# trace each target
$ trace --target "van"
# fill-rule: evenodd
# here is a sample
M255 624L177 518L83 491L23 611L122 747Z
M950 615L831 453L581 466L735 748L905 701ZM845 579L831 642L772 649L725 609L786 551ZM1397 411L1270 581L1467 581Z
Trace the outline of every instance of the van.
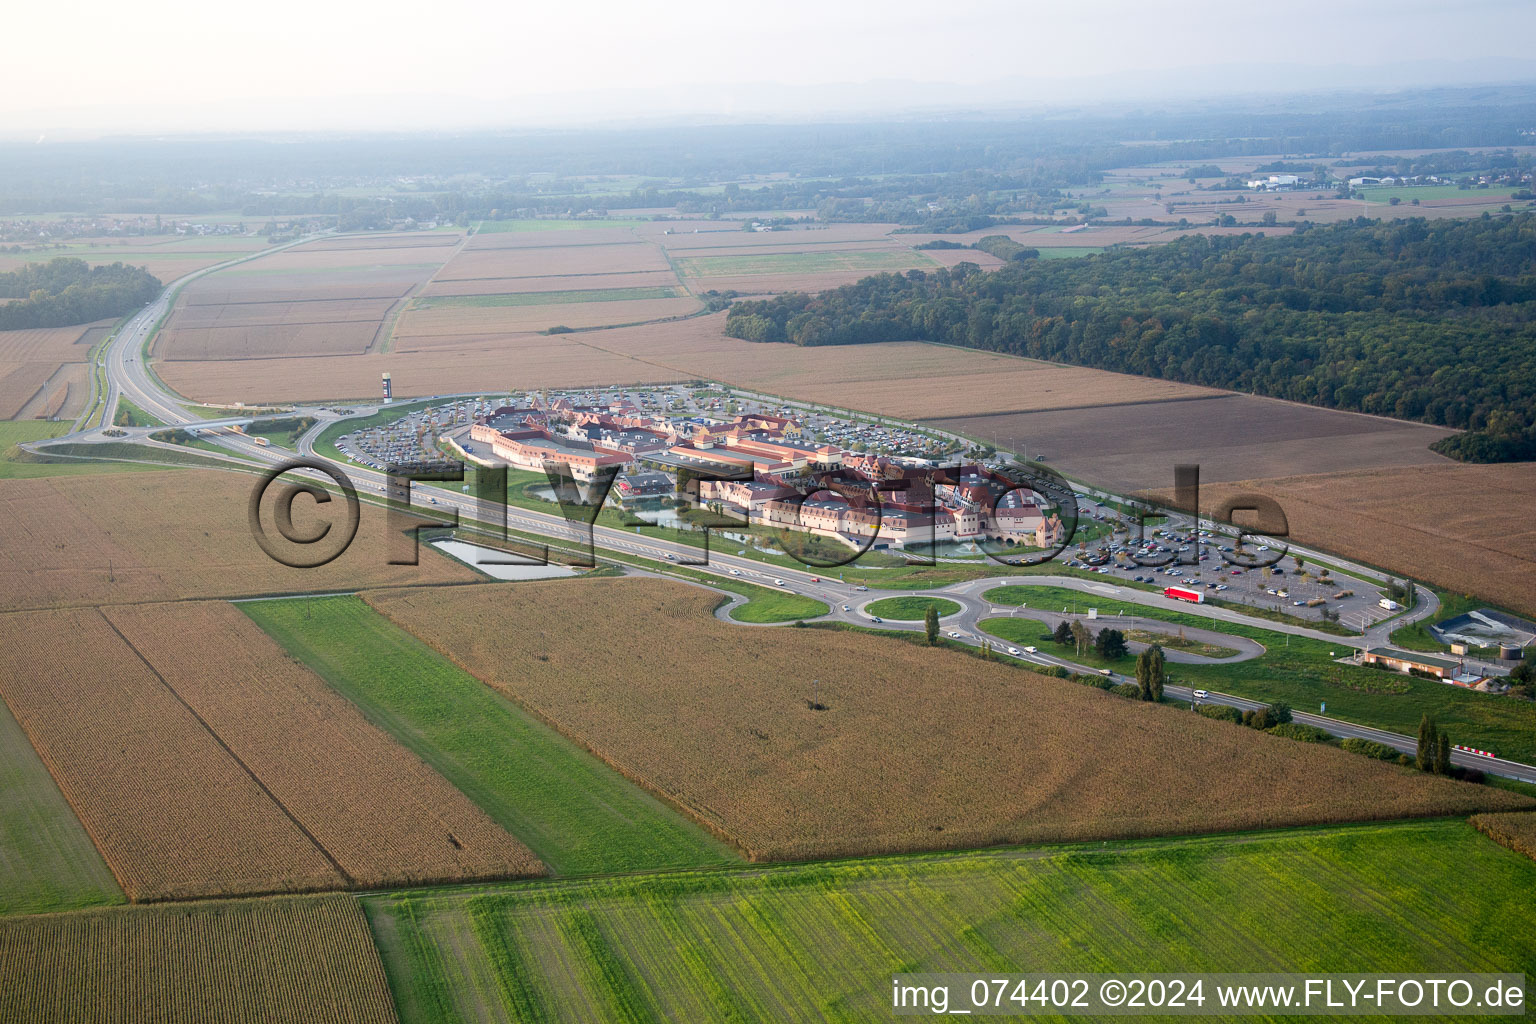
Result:
M1197 689L1192 692L1193 698L1197 700L1207 699L1209 696L1209 692L1204 689Z

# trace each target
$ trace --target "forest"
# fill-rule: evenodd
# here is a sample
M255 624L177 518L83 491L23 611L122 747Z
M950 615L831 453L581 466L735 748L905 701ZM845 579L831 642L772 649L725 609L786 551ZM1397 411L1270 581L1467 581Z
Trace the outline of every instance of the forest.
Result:
M71 257L59 257L42 264L30 264L10 272L0 273L0 299L14 300L0 304L0 330L8 330L68 326L123 316L150 302L161 290L162 282L142 268L116 263L93 268L83 260Z
M1303 226L1290 236L1186 237L1163 247L1114 250L1070 260L1018 259L991 273L965 263L949 269L878 275L814 296L798 292L732 305L726 333L750 341L816 345L923 340L1249 392L1327 407L1409 419L1470 431L1439 443L1442 453L1473 462L1536 458L1536 213L1465 220L1352 221L1325 227Z

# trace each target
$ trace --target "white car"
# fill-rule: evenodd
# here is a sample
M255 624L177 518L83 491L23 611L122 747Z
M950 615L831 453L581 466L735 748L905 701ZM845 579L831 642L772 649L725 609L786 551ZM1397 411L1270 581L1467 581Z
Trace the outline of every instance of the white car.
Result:
M1015 656L1019 656L1021 653L1019 649L1012 647L1008 647L1006 652L1010 655Z
M740 570L735 569L731 569L730 574L734 576L740 576L741 574Z
M785 581L782 579L775 579L774 584L781 587L785 586Z
M1209 696L1209 692L1204 689L1197 689L1193 691L1192 695L1196 700L1207 699Z
M1037 648L1033 646L1027 646L1023 649L1026 653L1033 654L1037 653Z
M846 604L842 606L842 612L851 612L851 607Z
M955 631L951 631L947 634L952 638L960 638L962 633Z

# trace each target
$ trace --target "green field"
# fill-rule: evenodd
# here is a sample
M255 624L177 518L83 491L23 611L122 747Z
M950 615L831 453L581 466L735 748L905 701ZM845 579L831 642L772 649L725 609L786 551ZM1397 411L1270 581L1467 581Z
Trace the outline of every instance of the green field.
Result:
M1105 251L1103 247L1086 246L1078 247L1057 247L1037 246L1039 259L1055 259L1068 258L1101 253Z
M438 307L513 307L672 298L680 296L679 288L668 286L616 288L475 295L440 295L414 299L412 305L414 309L427 309Z
M908 251L875 250L871 251L844 251L679 257L674 261L686 276L700 278L746 275L790 274L816 273L841 270L879 272L932 267L936 263L924 254Z
M1064 607L1085 613L1088 607L1098 607L1099 627L1110 625L1117 612L1249 638L1266 645L1266 654L1249 661L1217 665L1169 665L1172 681L1269 702L1284 700L1300 711L1316 712L1325 703L1327 716L1414 736L1423 714L1433 715L1454 741L1528 763L1536 758L1536 704L1372 668L1335 662L1351 649L1319 640L1207 618L1188 612L1114 600L1056 587L1006 586L987 591L984 598L998 605L1016 605L1023 599L1031 607L1059 611ZM1067 649L1044 648L1054 654L1095 667L1128 668L1129 660L1109 666L1091 653L1081 658ZM993 618L984 624L1018 621L1026 636L1040 637L1047 631L1041 623Z
M731 591L749 598L749 602L732 609L729 616L736 621L750 623L776 623L815 618L825 615L829 610L826 604L811 598L758 585L724 580L715 577L708 580L710 586Z
M589 229L632 227L646 222L640 218L615 218L611 219L523 219L485 220L477 223L476 230L480 233L508 233L542 231L569 231Z
M1422 201L1458 198L1467 199L1475 198L1484 199L1490 204L1508 201L1512 190L1508 188L1462 189L1455 185L1368 187L1359 189L1360 194L1368 201L1386 204L1393 198L1399 198L1403 204L1410 204L1412 199L1417 198Z
M898 972L1063 972L1284 971L1333 972L1449 971L1536 972L1536 863L1498 846L1462 822L1444 820L1103 845L1021 849L584 882L535 883L455 892L367 896L363 898L404 1022L617 1020L652 1021L887 1020L891 975Z
M51 912L125 902L122 892L82 826L6 704L0 700L0 915Z
M696 825L388 621L355 596L244 602L238 606L293 654L484 809L489 816L528 845L557 874L583 874L699 866L735 861L734 854Z
M143 410L124 396L120 395L114 420L114 425L122 427L150 427L165 426L160 420Z
M895 621L916 621L924 619L927 611L930 607L936 608L941 618L958 613L963 609L957 602L941 598L906 596L899 596L877 600L869 604L865 610L868 614Z
M89 462L68 460L46 461L40 456L32 456L15 447L22 442L56 437L69 432L72 423L60 421L28 420L24 421L0 421L0 479L20 479L156 468L132 463Z

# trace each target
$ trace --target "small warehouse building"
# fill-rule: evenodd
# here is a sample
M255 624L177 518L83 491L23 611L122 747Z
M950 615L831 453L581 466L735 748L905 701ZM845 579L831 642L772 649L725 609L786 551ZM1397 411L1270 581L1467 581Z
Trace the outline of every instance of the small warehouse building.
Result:
M1425 674L1441 679L1449 679L1459 674L1462 664L1458 661L1423 654L1400 651L1389 648L1373 648L1361 653L1362 664L1377 665L1399 672Z

